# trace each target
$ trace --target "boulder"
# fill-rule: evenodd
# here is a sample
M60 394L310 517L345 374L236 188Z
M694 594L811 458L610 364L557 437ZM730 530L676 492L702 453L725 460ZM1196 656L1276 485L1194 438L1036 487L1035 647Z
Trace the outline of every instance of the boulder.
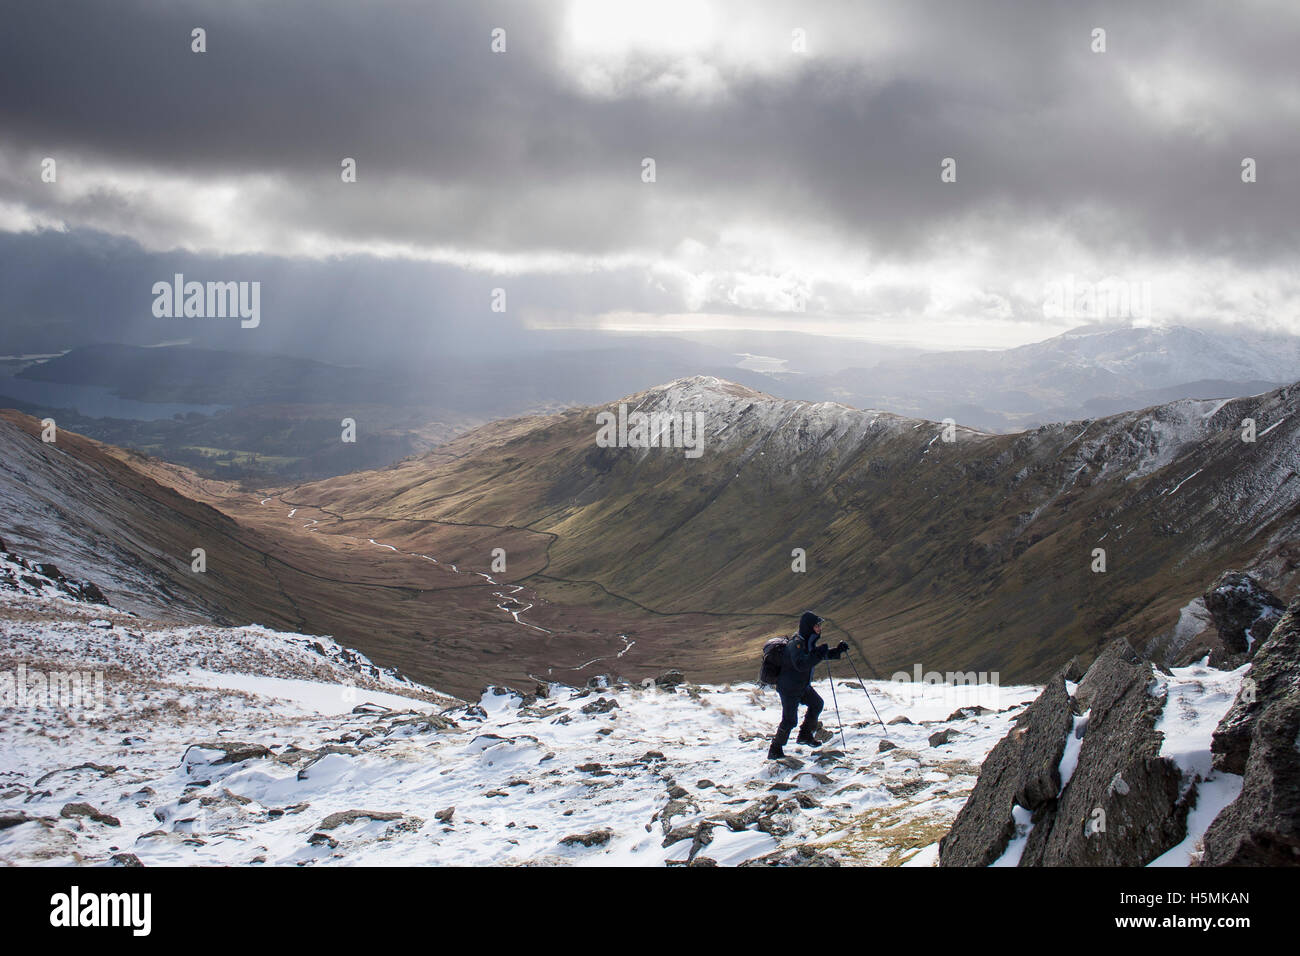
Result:
M317 827L317 831L328 831L363 819L367 819L384 822L401 820L405 816L401 813L393 811L372 811L352 809L346 811L336 812L328 815Z
M693 839L700 824L696 823L673 828L667 831L664 836L661 846L666 848L685 839Z
M767 834L778 840L790 834L793 828L791 824L784 819L768 814L758 817L754 829Z
M90 762L86 762L77 765L58 769L47 772L36 780L34 786L39 787L48 779L60 773L73 772L84 769L92 770L104 776L110 776L120 770L126 769L124 765L115 766Z
M103 813L88 803L70 803L63 806L60 812L61 817L69 819L85 817L99 823L114 827L120 827L119 819L111 815Z
M654 679L656 688L662 690L671 690L684 683L685 683L685 676L679 671L674 669L668 671Z
M560 844L568 846L581 846L589 848L595 846L603 845L609 842L614 835L612 829L602 828L584 833L568 835L561 839Z
M801 845L791 849L783 849L740 863L744 867L767 866L793 866L838 867L842 865L835 857L806 845Z
M668 834L672 829L672 821L674 817L688 815L696 812L696 807L688 801L675 799L669 801L659 813L663 833Z
M968 719L972 717L979 716L991 713L989 709L977 705L960 708L948 716L945 720L945 722Z
M732 831L743 831L755 823L763 816L770 814L776 807L778 800L775 796L769 796L760 801L749 804L740 810L723 814L723 821Z
M694 837L688 859L692 862L702 849L711 843L713 839L714 824L705 820L699 824Z
M207 765L224 764L234 764L253 759L273 758L274 754L266 747L256 743L217 741L194 744L187 747L182 759L182 764L188 766L190 751L195 748L205 751L217 751L220 755L213 759L199 758L194 763Z

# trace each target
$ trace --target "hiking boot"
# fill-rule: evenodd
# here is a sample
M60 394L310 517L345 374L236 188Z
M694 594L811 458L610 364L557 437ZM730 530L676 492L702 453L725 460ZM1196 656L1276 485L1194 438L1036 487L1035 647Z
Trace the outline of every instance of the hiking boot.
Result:
M767 759L775 760L784 758L785 755L782 747L774 743L770 745L767 755Z
M819 748L822 744L812 736L811 732L805 732L798 735L796 739L796 744L807 746L814 749Z

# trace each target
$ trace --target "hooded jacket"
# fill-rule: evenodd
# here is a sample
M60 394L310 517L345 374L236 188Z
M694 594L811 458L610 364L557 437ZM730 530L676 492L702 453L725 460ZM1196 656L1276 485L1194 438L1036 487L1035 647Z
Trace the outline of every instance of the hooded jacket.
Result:
M810 611L805 611L801 617L798 631L787 643L777 686L778 692L783 696L789 695L800 696L811 683L813 672L817 664L829 658L837 659L842 656L840 651L818 642L820 637L813 631L813 626L824 620Z

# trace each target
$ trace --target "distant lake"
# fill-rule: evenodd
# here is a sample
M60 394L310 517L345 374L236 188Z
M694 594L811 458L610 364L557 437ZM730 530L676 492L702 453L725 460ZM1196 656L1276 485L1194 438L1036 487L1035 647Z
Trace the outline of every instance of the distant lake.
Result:
M147 421L172 418L176 414L194 412L209 415L225 410L230 406L158 403L146 402L116 397L107 386L76 385L0 376L0 407L4 407L6 397L50 408L71 408L83 416L103 418L107 417Z

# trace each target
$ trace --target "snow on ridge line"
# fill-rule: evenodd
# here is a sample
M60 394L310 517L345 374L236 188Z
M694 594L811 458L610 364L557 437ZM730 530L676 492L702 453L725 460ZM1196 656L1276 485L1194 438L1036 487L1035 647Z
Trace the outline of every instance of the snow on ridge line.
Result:
M675 380L596 407L605 410L628 404L629 411L665 408L670 411L695 410L711 410L716 414L728 415L743 403L763 408L770 425L783 427L797 420L824 427L840 421L849 429L859 425L867 428L879 422L914 423L913 427L931 426L937 430L945 427L942 422L916 418L874 408L860 408L829 400L814 401L779 397L732 381L711 376L695 376ZM958 423L956 432L971 437L998 437L993 433ZM727 420L713 438L734 422Z

